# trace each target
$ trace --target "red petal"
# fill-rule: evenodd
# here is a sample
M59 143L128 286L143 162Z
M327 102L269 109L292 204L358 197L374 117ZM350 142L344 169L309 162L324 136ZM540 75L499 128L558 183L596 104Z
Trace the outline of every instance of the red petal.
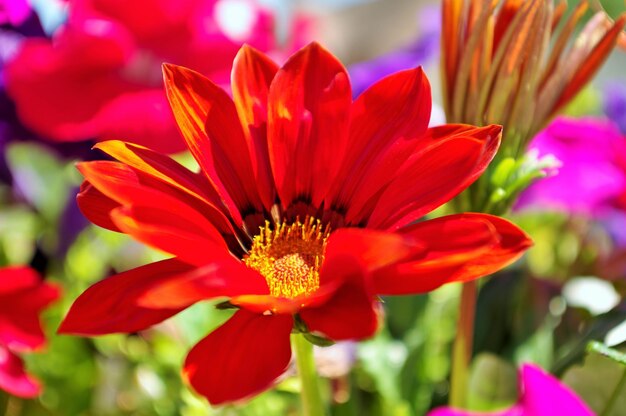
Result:
M301 310L300 315L311 331L315 331L335 340L368 338L374 334L378 325L378 315L371 284L372 273L377 270L386 268L403 260L420 249L417 245L402 235L363 229L340 229L330 235L325 255L326 259L320 273L320 288L330 285L333 289L332 295Z
M184 365L183 375L198 393L206 397L212 405L227 403L239 400L261 392L271 387L277 378L286 370L291 358L290 335L293 324L293 317L286 315L274 315L265 316L240 310L229 320L202 340L189 352Z
M270 165L267 138L267 107L269 86L278 70L278 65L265 55L248 45L243 45L234 61L231 81L234 100L247 142L251 150L253 167L260 195L267 210L270 210L275 201L275 187Z
M0 270L0 344L16 350L31 350L42 346L45 342L45 335L40 324L39 317L42 311L51 303L59 297L59 290L54 286L42 281L35 271L26 267L8 267Z
M472 280L496 272L519 258L532 243L529 237L515 225L501 218L484 214L465 213L443 217L419 223L399 230L400 233L415 240L416 244L423 246L422 252L405 261L374 272L374 284L376 293L387 295L422 293L435 289L445 283Z
M328 338L335 340L360 339L371 337L375 332L378 326L378 318L374 299L367 289L368 272L357 258L346 255L339 255L328 259L324 264L320 278L326 280L340 280L344 282L340 288L335 291L332 297L319 306L305 308L300 311L300 316L310 331L321 334ZM324 275L333 275L330 279Z
M175 308L150 308L139 305L139 299L143 294L176 277L183 277L195 271L194 267L175 259L169 259L139 267L107 278L93 285L80 295L72 305L58 331L60 333L86 335L98 335L122 332L135 332L147 328L172 316L193 303L182 304Z
M314 205L321 204L331 181L337 173L347 144L348 121L351 98L351 90L347 72L341 63L329 52L316 43L312 43L293 55L278 72L272 82L269 93L268 134L270 156L275 182L283 207L287 207L298 198L311 198Z
M279 298L269 295L244 295L235 297L230 300L231 303L257 313L268 311L277 314L294 314L303 308L317 307L324 304L346 283L345 279L350 275L337 268L341 258L345 257L359 263L365 272L361 280L370 272L397 262L405 258L415 251L414 244L401 235L362 229L347 228L331 233L326 250L326 260L323 265L320 277L320 286L316 292L310 295L291 299ZM368 283L364 281L359 283L367 287Z
M234 297L230 299L231 303L252 312L261 314L270 311L274 314L295 314L304 307L321 304L328 300L334 293L341 282L337 281L332 281L322 286L314 293L310 295L293 298L287 298L277 297L270 295L258 295L246 294Z
M111 213L113 221L121 231L148 245L176 256L189 263L200 266L207 264L214 254L223 255L228 254L228 249L221 235L207 222L197 222L192 218L188 217L186 213L176 214L171 209L163 209L152 206L142 206L135 205L118 208Z
M24 364L20 357L10 351L0 344L0 390L4 390L13 395L25 398L31 398L37 396L40 391L40 387L39 383L25 372Z
M269 292L265 279L257 272L248 268L238 260L229 255L223 256L218 256L192 272L181 275L175 275L168 279L164 279L159 285L148 288L139 299L138 303L142 306L150 308L172 308L183 307L201 300L219 297L230 297L244 295L263 295Z
M416 220L452 198L467 187L480 176L496 153L500 138L501 126L489 126L484 128L466 132L435 141L432 145L413 155L398 171L394 180L380 196L368 222L368 226L373 228L392 229Z
M370 272L397 262L405 258L416 250L415 244L399 234L366 229L348 228L344 228L333 232L329 238L325 255L328 260L338 257L349 256L357 259L367 272ZM325 262L321 269L323 270L327 262ZM325 280L321 278L321 283L324 284Z
M79 208L82 213L90 222L103 228L118 232L120 231L111 219L110 215L111 211L121 206L119 203L106 196L91 184L87 181L83 181L76 199Z
M200 74L186 68L166 63L163 67L166 89L174 115L191 152L208 178L216 187L224 197L231 196L240 212L246 212L251 208L259 212L264 210L256 189L250 154L234 103L225 91Z
M393 178L388 171L397 169L410 156L412 151L418 144L415 139L423 135L429 122L431 107L431 95L429 82L421 68L402 71L387 77L372 86L360 95L352 105L349 146L339 174L334 183L327 201L335 205L347 207L355 194L367 194L360 197L366 200L375 194Z

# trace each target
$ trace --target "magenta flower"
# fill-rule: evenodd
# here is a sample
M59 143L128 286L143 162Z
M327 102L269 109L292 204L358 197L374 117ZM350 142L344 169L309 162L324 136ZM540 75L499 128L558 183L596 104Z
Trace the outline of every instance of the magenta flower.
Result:
M508 409L492 412L474 412L449 408L440 408L430 412L427 416L553 416L557 415L578 416L594 416L593 412L576 394L554 377L535 365L525 363L520 370L520 397L517 403Z
M39 383L31 376L25 372L22 360L18 354L23 352L32 351L42 347L46 343L45 335L40 325L39 316L44 308L59 297L59 290L54 286L43 282L38 274L33 270L27 267L8 267L0 269L0 388L14 395L22 397L33 397L39 394L40 388Z
M31 12L31 9L27 0L0 0L0 25L8 24L12 26L19 26L27 19Z
M562 117L557 119L535 137L529 147L538 151L540 156L552 154L563 163L556 175L539 180L523 193L518 204L518 208L525 208L558 211L601 217L621 205L621 201L626 195L626 141L615 124L606 119L588 118L575 119Z
M69 17L67 23L57 30L52 39L33 39L27 41L6 69L7 87L17 105L18 113L26 125L38 133L57 141L81 141L94 138L98 140L131 138L138 143L166 152L180 151L186 148L178 133L162 87L161 64L167 62L195 68L218 83L228 81L232 62L242 42L248 43L263 51L276 51L273 16L254 0L182 0L174 2L162 0L143 0L140 7L137 2L121 0L69 0Z

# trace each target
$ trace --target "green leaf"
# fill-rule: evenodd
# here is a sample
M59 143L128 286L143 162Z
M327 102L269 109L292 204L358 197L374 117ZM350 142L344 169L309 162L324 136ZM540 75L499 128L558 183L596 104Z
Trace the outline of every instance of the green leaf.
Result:
M626 354L614 349L607 346L602 343L595 341L591 341L587 346L587 352L594 352L604 356L613 360L621 364L626 365Z
M16 182L20 185L20 190L31 204L49 221L54 222L60 215L67 201L71 184L66 165L45 147L35 143L14 143L9 146L7 152L8 162Z
M573 367L568 370L563 378L564 383L571 387L594 411L603 416L623 416L623 410L626 409L626 385L620 382L624 376L625 366L603 355L592 352L586 357L582 366ZM611 405L610 411L606 412L605 409L611 400L615 400Z
M582 360L588 343L593 340L603 339L610 330L626 320L626 300L622 300L622 302L612 310L596 317L583 336L581 336L576 344L572 347L551 367L551 372L558 375L562 373L573 364Z

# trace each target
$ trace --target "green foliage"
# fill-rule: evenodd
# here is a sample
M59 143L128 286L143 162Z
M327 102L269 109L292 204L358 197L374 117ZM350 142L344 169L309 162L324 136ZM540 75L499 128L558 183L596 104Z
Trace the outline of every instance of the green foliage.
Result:
M468 393L468 408L477 411L487 411L494 410L506 407L517 401L518 391L516 386L517 374L517 369L511 364L492 354L485 353L477 355L473 361L470 376L470 385Z
M565 374L562 380L569 386L596 412L601 416L622 416L626 405L626 382L626 365L601 354L592 351L587 355L582 366L570 368Z

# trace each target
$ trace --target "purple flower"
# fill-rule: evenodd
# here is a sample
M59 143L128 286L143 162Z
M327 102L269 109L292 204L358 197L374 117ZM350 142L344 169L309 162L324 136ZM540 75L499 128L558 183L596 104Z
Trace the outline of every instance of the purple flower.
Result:
M615 124L606 119L590 118L573 119L569 118L558 118L534 138L529 149L536 149L540 156L551 154L561 161L562 165L554 176L538 180L521 195L517 208L524 208L570 212L600 218L606 215L619 206L620 200L626 192L626 141Z
M486 413L473 412L448 408L440 408L430 412L427 416L552 416L556 415L579 416L594 416L593 411L572 391L557 379L533 364L524 364L520 372L520 396L517 403L508 409Z
M354 96L358 95L376 81L397 71L413 68L419 65L425 65L436 57L440 42L441 20L439 8L427 7L420 12L419 19L421 31L420 37L407 47L368 61L355 64L349 67L349 71Z
M5 90L4 67L12 58L19 48L24 38L32 36L45 36L37 15L32 11L25 0L0 0L0 183L12 183L12 178L5 159L5 150L9 142L18 139L33 139L34 135L24 127L17 117L13 101L9 98Z
M604 93L604 111L607 116L616 123L623 134L626 134L626 85L615 82L606 86Z
M22 124L17 114L15 104L5 91L4 74L4 67L11 60L26 38L46 36L38 17L31 9L26 1L0 0L0 184L4 183L12 186L13 194L22 195L19 181L15 181L6 160L6 149L11 142L20 141L35 141L45 144L48 148L59 156L67 158L74 158L89 159L97 156L94 152L90 152L91 142L73 143L54 143L44 140ZM68 203L61 217L59 233L60 237L57 255L62 256L67 250L78 234L87 224L85 218L80 214L73 197Z

